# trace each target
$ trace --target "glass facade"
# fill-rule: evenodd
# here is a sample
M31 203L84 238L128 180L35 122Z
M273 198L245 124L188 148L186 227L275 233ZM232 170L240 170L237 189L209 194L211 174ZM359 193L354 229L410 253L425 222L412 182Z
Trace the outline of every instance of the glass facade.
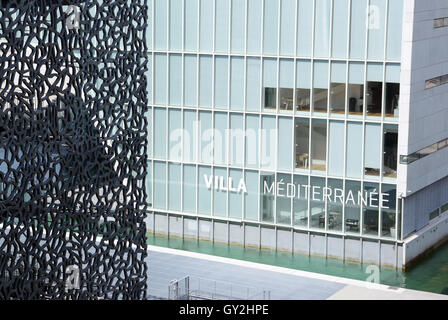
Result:
M147 185L149 200L155 210L241 221L254 222L332 234L345 234L375 238L396 239L398 222L396 184L400 75L401 22L404 0L151 0L147 2L154 22L148 30L150 66L150 109L148 118L151 137L149 155L151 181Z

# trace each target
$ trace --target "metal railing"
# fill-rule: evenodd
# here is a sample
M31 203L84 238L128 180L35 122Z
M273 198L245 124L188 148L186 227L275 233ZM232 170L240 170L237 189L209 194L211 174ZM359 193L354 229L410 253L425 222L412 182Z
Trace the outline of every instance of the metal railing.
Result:
M244 286L228 282L214 280L196 277L187 276L178 280L172 280L169 285L168 299L171 300L270 300L270 291L253 287Z

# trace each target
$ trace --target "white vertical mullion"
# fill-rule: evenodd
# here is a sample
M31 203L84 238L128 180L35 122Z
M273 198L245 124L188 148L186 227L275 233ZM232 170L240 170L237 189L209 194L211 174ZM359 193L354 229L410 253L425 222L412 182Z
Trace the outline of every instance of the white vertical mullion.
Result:
M155 50L155 39L154 41L155 33L155 23L154 25L155 17L155 0L149 0L151 3L152 8L151 13L151 21L152 25L151 36L151 49L154 50Z
M187 0L182 0L182 31L181 29L182 35L182 42L181 46L182 48L182 52L185 52L185 22L186 24L185 17L185 1Z
M215 53L216 44L216 1L218 0L212 0L213 2L213 8L212 25L212 52Z
M201 18L201 1L203 0L196 0L198 1L197 20L197 45L196 52L199 53L200 51L200 32L201 22L200 24ZM198 102L199 104L199 101Z
M169 51L170 51L171 48L170 43L170 1L168 0L167 3L166 23L167 33L166 38L167 36L167 40L166 50Z

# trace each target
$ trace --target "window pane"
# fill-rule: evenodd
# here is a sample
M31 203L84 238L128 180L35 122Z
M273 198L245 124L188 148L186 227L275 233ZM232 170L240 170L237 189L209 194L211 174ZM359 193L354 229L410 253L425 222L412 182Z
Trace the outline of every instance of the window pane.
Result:
M370 183L366 182L364 185L364 190L363 195L365 199L360 201L363 203L363 219L364 223L363 234L378 236L379 210L379 185L375 183Z
M294 40L295 35L294 31L295 27L296 0L282 0L281 3L281 16L280 23L281 21L280 50L280 54L283 55L294 56L294 45L295 41Z
M154 79L157 79L157 81L154 81L154 103L160 105L166 105L166 100L167 88L166 90L167 82L167 58L166 54L154 54Z
M215 38L216 36L215 45L215 52L228 52L228 40L229 42L228 36L229 24L228 26L229 20L229 0L216 0L215 17Z
M200 51L205 52L211 52L213 48L213 1L200 1L200 29L199 27L200 33Z
M281 174L277 174L277 181L284 183L282 188L277 190L277 192L279 195L277 198L276 204L277 224L291 225L291 197L288 197L288 193L290 196L291 189L289 189L287 185L291 183L291 175Z
M169 210L177 211L181 211L180 193L181 195L181 164L169 164L168 179L168 184L169 182L168 189L168 202Z
M261 34L262 4L262 0L248 0L248 15L247 38L247 52L251 54L255 54L260 53L261 49Z
M272 59L266 58L268 59L263 59L263 89L264 109L267 111L276 111L277 89L277 59Z
M352 62L349 66L349 83L348 87L349 107L349 114L353 116L363 116L364 96L364 71L365 67L364 63Z
M384 150L383 169L383 173L384 177L389 178L396 178L397 176L398 149L398 127L395 125L384 125Z
M281 111L288 111L292 112L293 110L294 74L294 61L292 60L280 59L280 80L279 87L280 85L279 98L279 105Z
M381 146L381 125L377 124L366 124L365 141L365 175L368 176L375 177L379 176L380 172Z
M347 177L354 178L361 178L362 172L362 145L363 127L362 123L356 122L348 122L347 129L347 152L346 169L346 173Z
M278 0L264 0L264 22L263 24L264 28L263 33L264 38L263 39L263 53L268 54L277 54L278 46Z
M366 96L367 116L376 117L381 117L382 113L383 86L383 64L379 63L368 63L367 68L367 89Z
M358 201L358 196L361 189L361 183L354 181L349 181L347 180L345 184L345 232L350 233L360 234L360 204Z
M385 116L393 118L398 118L399 114L399 107L400 85L400 65L396 64L386 64L386 87Z
M260 89L260 73L261 69L260 64L260 58L247 58L247 91L246 95L247 101L247 110L252 111L260 111L260 96L261 98Z
M301 118L295 120L295 164L297 169L302 169L307 170L309 167L309 163L310 159L309 154L309 140L310 130L309 119L299 119Z
M152 54L147 54L148 60L147 65L148 69L145 74L146 75L147 83L147 94L148 102L149 104L153 104L152 97L153 99L153 91L152 87L153 81L152 83L153 77L152 71L153 73L152 66Z
M148 161L147 175L146 177L145 188L146 186L147 199L148 207L151 208L153 207L152 198L152 187L154 180L153 182L152 175L152 161Z
M262 117L261 150L261 167L268 169L275 169L276 142L276 121L275 117L264 116Z
M213 216L227 217L227 190L228 186L227 175L227 169L223 168L214 168L214 180L218 178L218 189L215 184L213 199L214 203L213 208ZM215 183L215 181L212 182Z
M247 114L246 117L246 153L245 151L246 157L246 166L252 168L257 168L259 164L259 115L251 115Z
M166 164L163 162L154 162L154 209L161 209L166 210Z
M351 2L351 17L350 40L350 58L355 59L365 59L366 30L366 22L367 4L367 0L356 0Z
M153 23L152 18L153 10L152 3L151 1L147 4L148 8L147 15L148 15L148 19L147 23L148 23L146 34L146 41L148 46L148 50L151 50L152 48L152 43Z
M296 92L296 111L310 112L311 82L311 61L303 61L297 60L296 83L297 87Z
M328 57L329 55L330 26L331 4L331 0L316 0L315 25L315 40L314 44L315 46L314 57Z
M185 70L184 81L184 94L185 106L197 106L197 55L185 55L185 59L184 66Z
M183 174L183 212L196 213L196 166L192 165L184 165Z
M343 212L343 202L340 201L344 193L343 188L343 180L329 179L328 182L328 188L324 192L324 196L327 196L327 218L328 230L337 231L342 231L343 217L342 210Z
M170 29L169 27L170 33L170 50L177 51L183 50L182 49L182 0L171 0L170 3Z
M199 135L200 143L200 162L205 163L213 163L213 140L212 117L212 112L199 112L200 137Z
M325 120L313 120L312 123L312 171L326 171L326 156L327 134L327 124Z
M148 140L147 152L149 157L152 157L153 153L153 140L154 136L153 131L153 113L152 108L148 108L148 110L146 114L148 125L147 131L148 131L149 136L147 142Z
M390 0L388 7L388 19L387 42L387 60L401 60L402 33L403 21L403 0Z
M170 66L169 64L169 73L170 77L169 82L169 105L174 106L181 106L182 82L182 56L179 54L171 54L169 57Z
M200 56L200 60L199 83L199 106L204 107L212 107L212 82L213 84L212 77L212 56L205 55L207 56Z
M330 109L333 114L340 115L345 115L346 87L346 62L332 62L331 69L331 80L330 105Z
M386 8L386 0L370 0L369 12L368 21L368 58L375 60L384 60L384 48L385 30Z
M199 173L198 180L199 178L198 189L198 213L210 215L211 213L211 190L213 189L214 181L212 174L211 176L211 171L210 167L199 166Z
M231 85L230 92L230 108L233 110L243 110L244 106L244 57L231 57L231 76L230 87Z
M244 146L244 137L245 139L243 128L243 114L230 114L230 127L231 129L229 135L229 156L230 164L242 167L244 163L243 164Z
M325 229L325 203L323 199L322 193L325 186L326 186L324 178L311 177L310 203L310 227L317 229Z
M227 162L225 157L227 156L226 149L226 131L228 126L227 123L227 114L225 113L218 112L214 114L215 120L214 144L214 164L224 164Z
M166 140L167 136L166 127L166 110L161 108L155 108L154 111L154 157L161 159L166 159Z
M308 227L308 195L307 191L308 189L303 186L308 186L309 184L308 180L308 176L304 176L294 175L294 183L297 187L296 192L296 196L293 201L294 211L294 226Z
M170 109L168 114L169 116L169 130L168 134L169 144L169 159L173 161L182 161L182 140L181 109Z
M258 184L258 179L259 179L257 171L245 171L245 179L247 188L247 192L245 195L245 212L244 217L248 220L258 221L258 208L259 196L258 189L259 191Z
M244 45L245 25L246 15L245 0L232 0L232 11L231 24L232 22L231 29L232 27L231 34L231 53L244 53Z
M275 174L267 173L261 173L260 178L260 188L261 200L261 204L262 222L269 222L274 223L274 216L275 184Z
M313 96L314 112L322 112L327 113L328 95L328 61L315 61L314 66L314 81Z
M333 176L343 176L344 172L344 133L345 127L344 122L338 121L330 121L330 125L329 150L329 174Z
M394 238L394 240L397 234L396 231L396 186L392 185L384 184L382 186L382 193L385 194L382 203L381 207L382 215L382 228L381 234L383 237Z
M333 25L332 48L332 56L335 58L347 58L347 44L348 34L347 36L348 28L348 16L349 0L334 0L333 9Z
M239 192L229 191L229 218L242 219L242 193ZM233 184L233 188L237 188L241 179L243 179L242 171L235 169L229 169L229 175L231 179ZM258 212L257 207L250 209L255 212ZM257 206L257 202L255 202L255 206ZM257 185L257 180L255 182ZM255 190L257 189L255 185ZM230 180L229 183L230 185Z
M282 170L286 170L288 171L292 170L292 153L293 147L292 130L293 122L292 118L286 118L280 117L279 120L278 131L279 129L278 140L278 169Z
M167 48L167 0L154 0L154 32L155 30L154 37L154 48L157 50L166 50Z
M310 57L312 50L312 35L313 25L314 5L313 0L302 0L298 2L298 15L297 48L297 55L303 57Z
M192 162L196 161L197 147L198 135L197 116L196 111L190 110L184 110L184 125L183 138L182 136L183 141L183 145L184 161Z
M228 56L216 56L215 59L215 100L215 108L222 108L227 109L228 105Z
M198 17L198 0L185 0L185 17L184 15L185 23L185 51L196 51L197 49Z

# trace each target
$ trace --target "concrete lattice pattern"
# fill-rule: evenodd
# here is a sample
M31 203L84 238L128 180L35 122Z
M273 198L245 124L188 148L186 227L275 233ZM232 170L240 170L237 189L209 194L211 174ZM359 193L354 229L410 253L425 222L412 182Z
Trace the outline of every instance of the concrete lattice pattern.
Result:
M146 49L147 6L145 0L119 1L67 1L33 0L11 1L3 0L0 4L0 299L142 299L146 297L147 282L146 249L146 227L144 220L146 209L146 193L145 189L147 144Z

